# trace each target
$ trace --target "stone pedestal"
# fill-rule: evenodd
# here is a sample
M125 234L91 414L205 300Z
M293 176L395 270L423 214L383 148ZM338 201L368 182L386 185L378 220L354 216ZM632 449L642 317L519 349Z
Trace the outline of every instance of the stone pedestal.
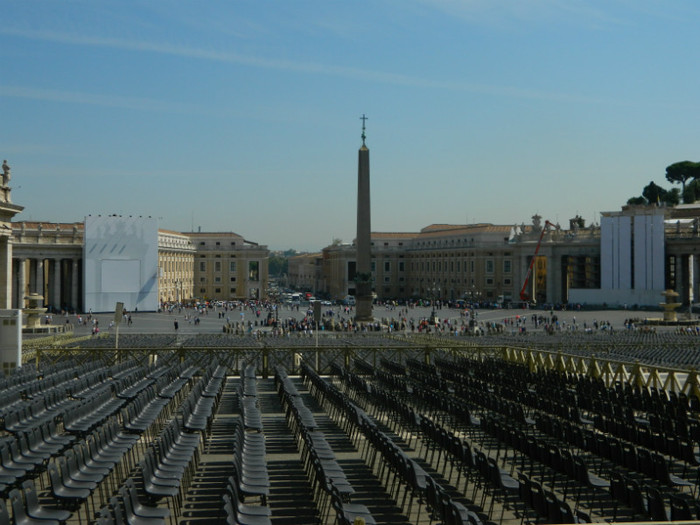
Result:
M21 310L0 309L0 366L4 375L8 375L15 368L21 366L22 360L21 356L22 342L22 315Z
M673 290L669 289L661 294L665 297L666 301L658 304L663 307L664 311L664 321L670 321L674 322L677 321L676 309L681 306L681 303L677 301L679 294Z
M41 328L41 322L43 317L47 310L46 308L42 307L44 297L36 293L31 293L25 297L24 296L27 306L23 311L25 318L25 325L24 327L30 331L35 331Z

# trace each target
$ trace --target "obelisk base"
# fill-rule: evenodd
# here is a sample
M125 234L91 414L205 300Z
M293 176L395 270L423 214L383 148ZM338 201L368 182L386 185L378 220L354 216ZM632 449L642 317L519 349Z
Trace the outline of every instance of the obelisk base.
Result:
M370 322L374 320L372 307L371 282L356 282L356 292L355 299L356 303L355 308L355 318L356 322Z

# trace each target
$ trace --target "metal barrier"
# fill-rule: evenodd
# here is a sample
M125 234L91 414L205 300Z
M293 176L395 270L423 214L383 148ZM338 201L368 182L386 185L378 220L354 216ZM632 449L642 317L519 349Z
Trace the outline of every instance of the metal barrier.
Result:
M246 344L217 347L162 347L134 348L68 347L84 342L92 337L72 338L65 336L34 340L23 346L23 364L34 362L38 367L71 358L80 363L91 361L112 364L124 359L133 359L141 364L152 364L163 358L168 359L188 360L203 367L213 363L220 363L228 366L231 373L239 373L243 365L255 365L257 374L268 378L276 366L282 366L292 373L297 373L301 362L306 362L319 374L329 374L333 363L339 362L348 368L354 359L361 359L376 368L381 358L402 362L412 358L431 364L433 354L438 352L456 359L466 357L479 360L494 358L524 365L533 371L556 371L564 373L586 375L603 381L607 387L620 383L646 388L652 387L700 397L700 379L695 368L673 368L649 365L639 361L633 362L602 358L594 356L586 357L567 354L560 349L554 350L497 345L480 344L484 339L478 341L453 338L388 336L381 340L387 343L380 346L360 338L324 341L324 345L298 344L284 345L282 340L265 342L257 345Z

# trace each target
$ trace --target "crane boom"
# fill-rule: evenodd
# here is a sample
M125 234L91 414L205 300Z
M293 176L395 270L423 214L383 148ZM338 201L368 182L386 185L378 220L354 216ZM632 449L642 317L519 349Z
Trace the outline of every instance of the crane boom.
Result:
M555 227L550 221L546 220L542 229L537 245L526 274L522 288L520 292L520 297L521 301L529 302L532 300L526 291L529 283L536 258L540 249L541 245L544 235L549 227Z

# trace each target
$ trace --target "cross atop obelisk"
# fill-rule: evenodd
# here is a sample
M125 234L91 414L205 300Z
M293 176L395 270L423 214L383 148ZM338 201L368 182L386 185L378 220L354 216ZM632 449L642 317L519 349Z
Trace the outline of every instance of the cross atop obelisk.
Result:
M373 322L372 305L371 242L370 195L369 150L366 146L365 122L368 118L363 114L360 118L362 122L362 145L359 151L358 162L357 220L355 294L356 303L355 318L357 322Z
M365 141L366 137L365 130L365 122L369 119L367 118L364 113L359 119L363 121L362 126L362 135L361 135L363 146L365 146Z

